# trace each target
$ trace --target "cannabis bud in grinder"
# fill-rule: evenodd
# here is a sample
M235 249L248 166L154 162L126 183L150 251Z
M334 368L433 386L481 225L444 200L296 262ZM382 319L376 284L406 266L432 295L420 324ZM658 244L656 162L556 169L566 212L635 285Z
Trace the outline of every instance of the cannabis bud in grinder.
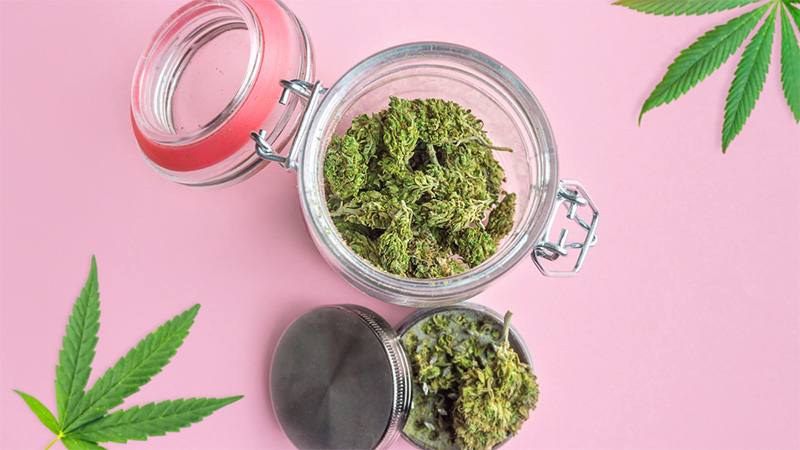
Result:
M492 146L480 120L457 104L439 99L421 99L409 100L390 97L389 108L369 116L364 114L355 118L343 136L334 136L328 144L323 164L329 212L341 236L354 252L374 265L394 274L418 278L436 278L456 274L480 264L496 252L499 242L512 230L517 195L503 191L501 185L505 180L505 172L493 155L493 151L512 151L508 148Z
M510 310L505 316L502 343L498 346L495 359L484 367L474 367L465 373L461 379L460 392L456 401L453 421L456 434L456 442L462 449L490 449L518 431L523 423L529 416L529 411L534 408L538 400L539 390L536 378L529 365L521 363L518 356L510 346L508 339L511 314Z
M403 337L403 346L411 357L413 377L413 405L403 432L418 446L433 450L482 450L492 448L517 432L538 401L539 388L531 367L521 361L509 342L510 312L506 314L502 329L498 318L472 311L436 313L413 326Z

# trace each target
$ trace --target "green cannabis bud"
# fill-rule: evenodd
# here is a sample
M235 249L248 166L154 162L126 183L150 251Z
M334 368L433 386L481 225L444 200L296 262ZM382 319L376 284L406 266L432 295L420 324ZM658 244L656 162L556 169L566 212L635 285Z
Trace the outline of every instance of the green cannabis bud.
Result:
M455 103L437 99L402 99L390 97L389 108L372 115L362 114L355 118L343 137L334 136L328 144L323 163L329 212L341 236L352 250L374 265L396 275L418 278L446 277L479 265L496 252L499 242L512 231L517 196L501 189L506 174L493 155L493 151L512 151L507 148L493 146L483 129L483 122Z
M486 232L497 240L507 235L511 230L513 226L513 218L515 211L516 194L511 193L506 195L497 207L490 213L486 227Z
M438 450L457 450L453 425L453 412L463 374L474 366L484 366L495 357L495 347L500 341L503 331L494 321L490 321L475 312L438 312L422 321L403 335L403 345L410 356L414 381L413 394L414 400L404 432L423 448Z
M453 420L456 434L456 443L464 450L488 450L519 430L522 424L529 416L530 410L534 409L538 400L539 392L538 384L530 366L519 361L519 357L510 346L508 339L511 311L505 317L502 343L498 346L495 358L487 365L483 367L476 366L464 373L461 381L459 397L456 401Z
M325 178L330 181L329 185L334 194L341 198L353 197L365 184L367 167L360 149L358 141L354 138L346 135L343 139L335 135L329 144L328 151L326 155L326 163L323 168Z
M411 223L412 211L401 200L401 208L395 215L387 230L378 238L378 249L382 264L389 272L397 274L404 274L408 269L410 258L408 252L408 247L413 236L411 228Z

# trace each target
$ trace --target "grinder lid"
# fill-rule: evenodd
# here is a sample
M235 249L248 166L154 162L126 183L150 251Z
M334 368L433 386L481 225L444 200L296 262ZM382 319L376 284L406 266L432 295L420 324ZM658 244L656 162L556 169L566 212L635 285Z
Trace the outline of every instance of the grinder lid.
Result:
M385 320L369 309L354 305L335 305L314 309L296 319L284 333L278 344L272 361L270 383L273 406L281 428L294 445L301 449L344 449L387 448L400 434L411 406L411 367L396 332Z

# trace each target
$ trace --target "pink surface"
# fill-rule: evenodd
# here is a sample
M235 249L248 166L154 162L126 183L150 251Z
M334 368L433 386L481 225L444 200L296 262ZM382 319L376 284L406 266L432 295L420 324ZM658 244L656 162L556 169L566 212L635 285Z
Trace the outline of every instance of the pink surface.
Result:
M600 241L576 279L544 279L527 260L474 301L502 311L511 309L533 355L542 390L540 405L524 428L505 448L798 448L800 441L800 134L783 100L775 57L762 96L744 130L724 156L720 150L722 107L735 67L730 63L678 102L649 112L637 128L638 109L678 51L733 12L698 17L658 18L611 6L611 0L500 2L339 2L286 0L314 39L320 79L330 83L361 59L390 45L419 40L445 40L477 48L505 63L529 84L548 114L559 145L561 177L581 180L602 209ZM182 1L98 1L26 2L1 1L0 12L0 448L42 448L53 438L11 389L29 392L55 411L54 370L68 315L95 252L98 257L102 316L92 381L154 327L196 302L203 304L191 333L169 367L125 403L129 405L178 397L245 395L243 399L182 433L127 444L130 449L289 448L269 405L267 373L273 349L285 326L314 305L349 302L371 307L396 325L412 310L382 303L357 292L324 263L304 229L294 177L274 164L244 184L214 192L194 191L163 180L144 163L130 128L129 93L133 69L152 32ZM410 448L399 440L392 449Z

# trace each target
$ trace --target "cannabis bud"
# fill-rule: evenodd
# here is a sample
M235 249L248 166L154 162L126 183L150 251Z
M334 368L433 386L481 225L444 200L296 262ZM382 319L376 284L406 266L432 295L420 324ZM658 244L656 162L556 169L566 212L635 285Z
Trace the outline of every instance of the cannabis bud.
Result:
M511 312L505 314L503 340L497 348L496 357L483 367L474 366L462 376L458 399L456 400L453 420L456 433L456 443L463 449L488 450L519 430L522 424L529 416L529 411L535 408L539 393L538 384L530 366L519 361L519 357L510 346L508 340Z
M404 432L418 446L435 450L488 449L516 433L537 402L539 392L537 382L530 366L519 361L519 357L511 347L508 340L511 312L507 313L502 330L498 321L473 312L438 312L415 325L403 335L403 346L410 356L414 382L413 391L413 403Z
M516 195L502 190L505 173L491 151L512 151L507 148L493 146L483 129L483 122L455 103L437 99L408 100L391 97L388 108L370 116L363 114L357 117L342 137L334 136L327 146L323 166L329 212L342 238L360 256L380 268L397 275L419 278L435 278L453 275L480 264L496 252L499 242L513 229Z

